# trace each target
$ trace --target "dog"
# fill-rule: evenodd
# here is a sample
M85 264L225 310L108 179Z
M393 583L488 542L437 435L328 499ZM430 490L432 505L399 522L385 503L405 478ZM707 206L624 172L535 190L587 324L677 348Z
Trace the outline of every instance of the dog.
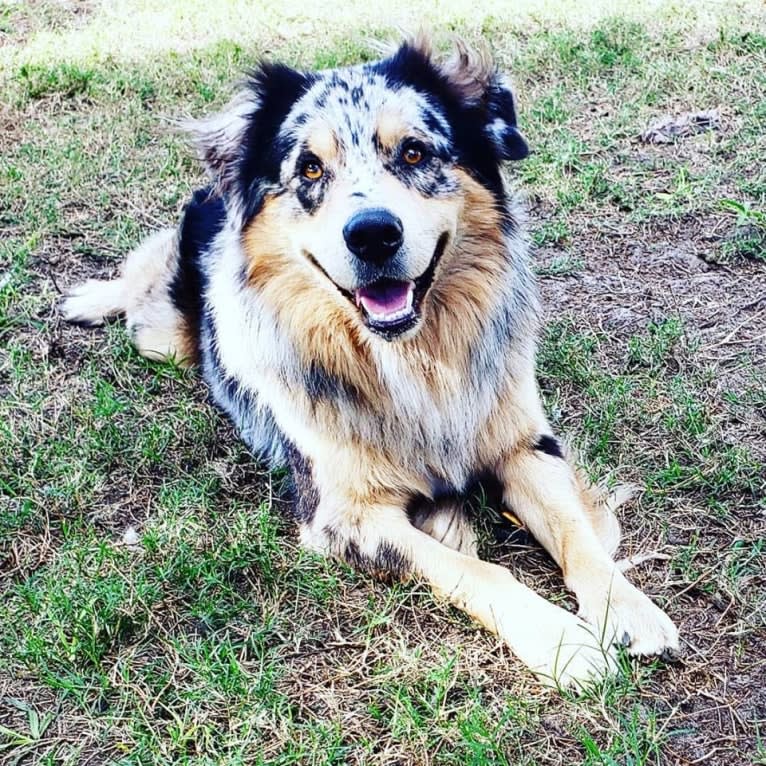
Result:
M588 684L616 671L618 644L630 654L670 656L678 650L678 631L668 616L627 580L613 560L620 533L614 498L603 497L578 476L545 417L534 373L539 304L530 270L523 214L500 173L504 162L524 159L529 147L518 128L513 91L488 54L456 41L452 54L443 58L423 36L406 41L376 62L321 72L301 72L276 63L261 63L223 112L186 124L211 183L194 194L178 227L155 233L128 256L118 279L87 282L69 291L62 308L67 320L92 326L122 314L137 350L153 360L176 359L198 366L216 404L228 415L253 453L272 467L287 466L296 492L293 511L303 545L383 579L419 578L495 634L544 682L564 686ZM578 616L543 599L500 566L478 559L476 532L464 499L477 477L491 477L501 488L502 500L559 565L580 606Z

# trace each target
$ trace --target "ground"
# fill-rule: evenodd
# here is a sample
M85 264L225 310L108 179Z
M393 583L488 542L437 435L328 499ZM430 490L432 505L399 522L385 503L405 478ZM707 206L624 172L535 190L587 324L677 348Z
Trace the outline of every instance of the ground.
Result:
M619 18L610 3L532 2L362 3L349 0L319 10L245 2L33 2L0 3L0 761L10 764L601 764L766 764L765 520L766 454L766 15L757 3L625 2ZM520 122L534 153L511 169L511 181L526 199L546 317L539 377L551 418L593 478L632 482L640 492L622 512L625 537L621 555L655 554L629 573L680 625L684 658L675 664L623 658L623 676L581 696L544 690L500 643L415 583L389 587L298 550L294 528L282 518L284 476L267 474L247 454L192 372L143 360L132 351L120 324L90 332L63 324L57 306L60 290L84 277L112 275L121 257L147 233L174 220L202 173L168 118L205 112L226 102L232 82L261 55L304 67L327 67L371 58L371 41L428 22L446 44L451 33L487 40L516 85ZM487 536L485 552L555 601L574 607L551 561L520 532L501 546ZM641 136L662 118L718 109L707 128L659 144Z

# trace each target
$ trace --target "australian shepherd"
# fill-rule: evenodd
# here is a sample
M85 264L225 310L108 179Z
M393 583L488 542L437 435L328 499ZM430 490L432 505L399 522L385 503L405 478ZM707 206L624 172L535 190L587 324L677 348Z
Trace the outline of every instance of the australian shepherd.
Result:
M183 360L198 366L216 404L231 418L246 444L265 464L289 468L296 493L294 511L302 544L381 578L418 578L497 635L543 680L560 685L585 683L615 670L617 645L639 655L673 654L679 636L670 618L628 581L612 559L619 540L615 497L603 497L579 478L546 420L534 374L538 307L521 212L500 174L504 161L524 159L529 149L518 128L511 88L487 55L458 44L447 59L435 54L426 40L416 38L377 62L328 71L302 72L279 64L261 63L223 112L187 124L212 180L189 201L179 226L155 233L129 255L117 279L87 282L71 290L62 307L67 320L93 325L123 314L134 344L147 358ZM477 477L491 477L501 489L503 501L559 565L580 606L577 616L535 594L503 567L478 559L476 532L464 496Z

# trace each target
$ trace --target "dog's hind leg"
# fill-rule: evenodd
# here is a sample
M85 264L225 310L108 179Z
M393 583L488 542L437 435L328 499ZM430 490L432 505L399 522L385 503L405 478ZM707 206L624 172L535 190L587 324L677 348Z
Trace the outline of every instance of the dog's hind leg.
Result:
M171 284L177 270L179 255L177 230L168 228L151 235L128 255L117 278L113 280L90 280L71 289L65 296L62 306L63 316L70 322L91 326L101 325L109 318L124 315L133 342L142 355L157 360L173 358L180 362L191 357L193 347L184 318L173 302L171 296Z
M614 557L621 541L621 530L616 511L633 497L635 489L627 485L619 485L611 491L592 485L582 474L579 470L573 470L575 484L579 498L597 538L610 557Z
M412 524L444 545L463 554L474 557L478 557L478 537L475 529L459 498L450 498L446 500L437 501L417 510L412 517Z

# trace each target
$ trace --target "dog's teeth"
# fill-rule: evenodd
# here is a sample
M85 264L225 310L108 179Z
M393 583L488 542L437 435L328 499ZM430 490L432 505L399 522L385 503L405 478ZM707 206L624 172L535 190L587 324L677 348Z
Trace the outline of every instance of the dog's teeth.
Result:
M409 315L411 311L411 300L408 306L392 314L377 314L373 312L369 313L370 318L375 321L388 322L396 321Z

